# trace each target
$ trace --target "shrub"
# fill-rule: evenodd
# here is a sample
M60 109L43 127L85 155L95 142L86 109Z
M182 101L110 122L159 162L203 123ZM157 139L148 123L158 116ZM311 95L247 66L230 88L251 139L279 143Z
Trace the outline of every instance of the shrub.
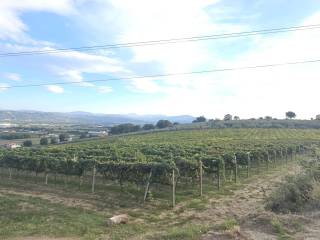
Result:
M32 141L30 140L26 140L23 142L23 146L26 147L31 147L32 145Z
M48 145L49 141L48 142L48 138L44 138L46 137L40 139L40 145Z
M313 190L316 183L313 177L313 173L302 173L302 174L295 176L288 177L284 183L277 189L271 195L267 200L266 204L266 208L274 212L281 213L298 212L303 210L306 206L308 204L313 202Z

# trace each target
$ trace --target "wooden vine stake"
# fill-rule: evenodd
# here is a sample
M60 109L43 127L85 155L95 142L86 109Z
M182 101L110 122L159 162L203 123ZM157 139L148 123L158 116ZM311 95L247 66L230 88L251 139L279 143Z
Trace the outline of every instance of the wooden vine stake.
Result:
M79 189L80 191L83 183L83 175L85 174L81 174L79 177Z
M48 177L49 175L46 171L45 176L45 183L47 186L48 182Z
M173 168L172 173L172 206L175 207L175 186L176 188L175 183L175 171Z
M269 170L269 159L270 161L269 151L267 154L267 170Z
M200 196L204 195L203 194L203 164L201 160L199 162L199 166L200 170L199 168L200 174Z
M249 178L250 173L251 163L250 152L248 152L247 155L247 178Z
M219 191L221 187L221 183L220 170L221 172L220 167L220 163L218 164L217 175L217 186Z
M148 193L150 185L150 181L152 176L152 170L150 170L150 174L149 174L145 190L143 202L145 202L147 198Z
M95 183L96 169L96 165L94 164L93 168L92 183L92 193L96 192L95 191Z
M11 181L12 177L12 170L13 169L9 168L9 178Z
M234 160L235 168L234 173L235 179L234 180L236 184L238 181L238 171L237 158L235 153L234 155Z

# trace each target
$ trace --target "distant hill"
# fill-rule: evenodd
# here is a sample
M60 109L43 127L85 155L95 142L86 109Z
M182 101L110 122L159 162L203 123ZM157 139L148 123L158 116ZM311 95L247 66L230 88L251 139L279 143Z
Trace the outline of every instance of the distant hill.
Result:
M161 119L165 119L169 120L173 122L185 123L189 123L196 119L192 116L186 115L177 116L155 115L148 115L126 114L97 114L86 112L71 112L67 113L53 112L29 111L24 111L0 110L0 123L23 123L56 124L90 124L113 125L125 123L141 124L150 123L155 123Z

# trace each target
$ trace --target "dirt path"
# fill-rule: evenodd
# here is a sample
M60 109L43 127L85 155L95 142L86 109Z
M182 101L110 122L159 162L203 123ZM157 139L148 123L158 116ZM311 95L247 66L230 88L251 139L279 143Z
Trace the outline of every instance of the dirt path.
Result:
M320 212L318 211L311 213L305 215L311 222L305 226L304 230L296 235L295 238L295 239L300 240L316 240L320 239Z
M204 221L214 221L216 224L229 217L233 217L236 219L247 219L256 214L264 211L264 206L263 201L282 180L286 176L298 173L301 169L296 165L291 165L286 169L282 169L278 171L271 172L263 177L254 176L247 185L240 189L233 191L233 195L219 199L211 199L210 202L212 206L207 211L194 214L200 219ZM220 235L213 231L210 232L202 237L202 240L225 239L257 239L261 240L274 239L278 239L274 236L268 235L262 232L251 232L251 229L247 229L246 233L242 235L236 234L231 238L224 234Z
M0 195L3 194L7 195L8 194L12 194L29 197L37 197L50 202L53 203L61 204L70 207L80 207L84 209L91 210L96 210L96 206L88 201L87 201L80 198L64 197L59 194L42 192L40 191L16 189L12 189L2 188L0 190Z
M42 236L44 237L29 237L17 238L13 238L9 240L78 240L78 238L53 238Z

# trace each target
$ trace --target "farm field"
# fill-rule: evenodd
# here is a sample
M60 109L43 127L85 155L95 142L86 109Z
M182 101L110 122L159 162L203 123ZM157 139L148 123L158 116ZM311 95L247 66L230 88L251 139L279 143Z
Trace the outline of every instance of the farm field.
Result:
M35 145L39 145L40 143L40 138L29 138L27 139L20 139L8 140L0 139L0 146L3 145L12 143L16 143L20 145L22 145L25 140L31 140L34 146Z
M241 215L261 207L263 199L282 177L298 172L297 162L308 157L309 152L320 142L320 130L271 129L223 129L219 130L197 130L155 133L84 142L38 149L21 149L13 151L2 151L0 160L1 168L0 198L1 214L0 239L23 239L27 236L42 240L44 236L56 239L63 237L73 239L199 239L207 232L231 221L238 221ZM129 215L129 223L125 225L107 226L107 218L122 213Z

